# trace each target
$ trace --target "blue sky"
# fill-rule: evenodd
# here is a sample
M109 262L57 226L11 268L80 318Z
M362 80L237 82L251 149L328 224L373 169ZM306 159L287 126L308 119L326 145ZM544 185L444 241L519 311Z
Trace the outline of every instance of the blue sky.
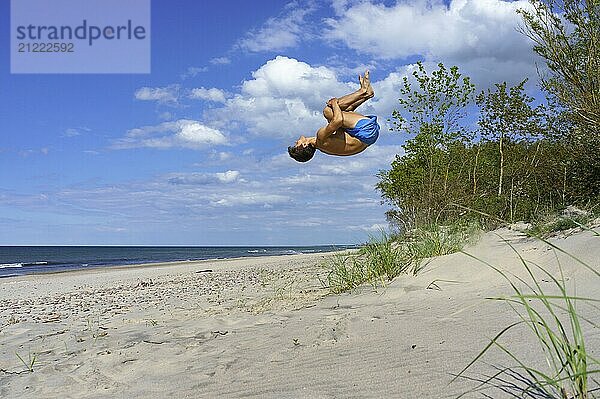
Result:
M527 5L525 1L477 0L429 1L417 0L375 2L371 1L227 1L213 2L153 0L152 5L152 74L10 74L8 49L0 59L0 245L136 245L306 245L362 242L387 224L379 194L375 189L377 171L388 167L396 154L401 154L402 135L389 131L386 121L396 104L401 81L420 59L430 67L439 62L460 66L482 89L502 80L515 83L525 77L536 80L535 59L529 42L515 30L519 20L514 9ZM376 95L361 111L378 115L384 131L378 143L355 157L334 157L318 154L308 164L298 164L287 156L286 148L301 134L313 134L325 121L320 113L326 100L356 89L358 73L369 67ZM0 2L0 39L6 50L9 42L9 1Z

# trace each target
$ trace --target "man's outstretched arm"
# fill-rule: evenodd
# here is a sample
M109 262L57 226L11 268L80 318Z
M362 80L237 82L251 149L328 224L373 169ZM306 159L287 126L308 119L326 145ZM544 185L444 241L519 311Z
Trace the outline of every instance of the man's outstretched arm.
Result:
M330 136L336 132L339 128L343 126L343 114L338 102L337 98L332 98L327 103L331 108L333 112L333 117L329 121L328 125L318 130L317 135L317 140L322 141L326 140Z

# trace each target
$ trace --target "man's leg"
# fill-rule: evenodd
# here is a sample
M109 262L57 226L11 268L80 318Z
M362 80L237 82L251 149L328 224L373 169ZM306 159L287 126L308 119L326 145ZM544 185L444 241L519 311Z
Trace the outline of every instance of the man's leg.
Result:
M361 93L359 88L359 91L349 94L343 97L338 99L338 103L342 112L351 112L371 97L367 97L364 93ZM323 114L325 118L330 122L333 117L333 111L331 107L327 105L323 110Z
M369 75L369 71L366 71L364 77L359 76L359 79L361 87L356 91L342 97L338 98L338 103L342 111L350 112L355 110L355 109L366 101L374 96L373 90L370 84ZM333 117L333 110L328 106L326 106L323 111L323 115L329 122Z
M338 98L338 102L340 107L342 111L353 111L366 101L371 97L366 96L362 91L362 89L360 89L355 92L344 96L340 98Z
M342 111L353 111L361 105L366 101L374 96L374 92L371 86L370 81L369 71L367 70L362 78L359 74L359 79L360 87L357 91L348 95L338 98L338 102ZM357 92L359 95L357 96Z

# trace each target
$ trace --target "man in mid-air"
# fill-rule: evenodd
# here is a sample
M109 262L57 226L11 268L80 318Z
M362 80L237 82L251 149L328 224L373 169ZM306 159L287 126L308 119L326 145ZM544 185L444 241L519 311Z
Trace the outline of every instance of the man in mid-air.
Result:
M317 149L329 155L346 156L354 155L363 151L378 139L380 127L375 116L366 116L352 111L375 95L370 83L368 69L363 76L359 76L360 88L356 91L340 98L331 98L323 110L323 114L329 123L318 130L315 137L309 137L301 136L293 146L288 147L288 154L298 162L306 162L311 159Z

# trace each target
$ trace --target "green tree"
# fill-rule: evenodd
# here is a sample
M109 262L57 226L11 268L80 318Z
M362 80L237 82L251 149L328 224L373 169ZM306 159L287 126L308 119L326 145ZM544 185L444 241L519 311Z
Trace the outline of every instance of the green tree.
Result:
M418 224L431 222L438 219L451 201L451 194L458 196L461 189L456 187L463 179L458 177L465 174L463 170L468 167L462 158L458 155L472 139L471 132L461 124L475 88L468 77L463 77L455 66L448 70L442 63L438 64L438 69L428 74L423 65L419 62L413 74L414 82L405 77L400 92L402 97L398 100L402 109L393 111L391 120L396 131L407 133L410 136L404 144L405 155L401 157L397 156L390 171L382 171L379 175L381 179L377 186L386 200L397 207L396 211L388 214L394 215L405 228L411 228Z
M476 99L476 103L481 107L481 114L478 122L482 139L498 143L499 158L497 196L502 196L503 192L505 169L505 159L506 145L512 143L524 140L530 140L542 134L542 128L543 106L531 107L534 98L527 95L524 90L524 86L527 80L523 80L519 85L508 88L506 82L495 85L496 89L493 91L489 89L485 92L481 92Z
M600 0L530 0L531 8L519 10L525 24L521 31L535 42L534 51L545 59L549 72L549 76L541 76L542 87L550 93L556 96L559 102L572 112L572 116L581 130L593 132L597 132L600 125Z
M405 76L403 80L399 101L402 110L393 110L392 115L394 130L417 135L406 143L407 151L419 152L421 151L432 152L434 148L446 148L451 143L465 138L467 131L460 123L466 112L466 107L471 100L471 96L475 89L469 77L460 75L457 66L452 66L449 71L442 63L438 64L438 70L434 71L429 75L422 63L418 61L417 68L412 74L418 87L414 89L411 81Z
M549 72L541 77L542 86L551 96L551 100L557 103L571 123L570 129L561 129L555 138L567 152L569 158L566 162L566 176L572 191L572 197L574 202L584 202L597 199L600 192L600 132L600 0L530 0L531 8L519 10L524 22L522 32L534 41L534 49L546 62Z

